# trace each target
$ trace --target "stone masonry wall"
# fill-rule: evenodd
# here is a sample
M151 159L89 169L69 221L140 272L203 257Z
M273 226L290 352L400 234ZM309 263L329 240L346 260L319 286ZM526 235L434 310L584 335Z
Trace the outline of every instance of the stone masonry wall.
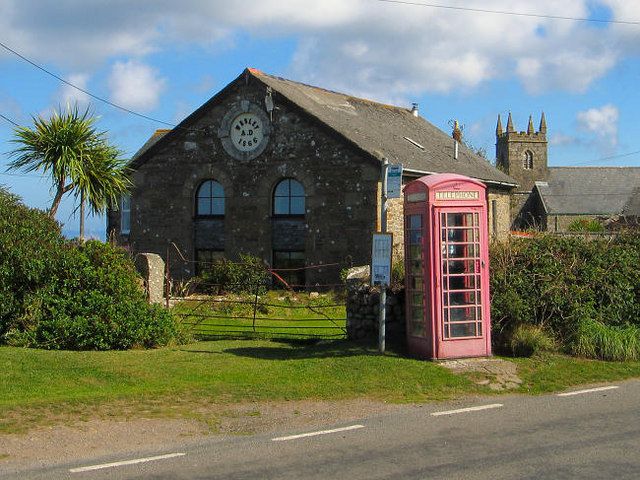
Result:
M349 339L357 341L366 340L373 340L378 338L379 311L380 305L380 292L378 288L374 288L365 283L349 284L347 300L347 334ZM387 290L385 331L386 339L389 343L399 344L405 342L406 330L404 308L404 290L396 293Z
M253 160L237 160L228 155L216 134L225 114L245 101L264 109L265 87L252 80L247 84L233 84L224 91L224 96L202 110L199 117L189 129L173 132L159 143L147 161L134 172L133 179L135 186L131 198L131 230L129 241L132 252L154 252L164 257L172 241L189 261L194 260L196 247L194 222L196 189L204 180L213 179L221 183L225 191L224 256L235 261L241 252L252 253L271 265L275 220L272 216L272 195L276 184L284 178L294 178L304 185L306 197L306 212L303 221L306 264L310 266L341 262L343 266L311 269L307 273L307 284L338 283L340 270L346 263L360 264L369 262L372 234L376 225L377 189L380 171L379 162L372 160L274 93L270 139L264 152ZM171 246L170 269L173 278L191 277L195 272L193 263L182 261Z

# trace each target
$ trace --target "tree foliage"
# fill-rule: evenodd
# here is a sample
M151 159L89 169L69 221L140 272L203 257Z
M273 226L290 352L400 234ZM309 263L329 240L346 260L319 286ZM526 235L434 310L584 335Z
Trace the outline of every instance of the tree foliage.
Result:
M55 193L48 215L54 218L62 198L67 192L73 192L74 196L85 198L93 213L101 213L112 203L117 203L118 197L127 192L131 186L125 161L119 159L121 152L108 142L106 132L98 131L95 126L96 118L92 116L88 107L83 113L75 106L62 111L57 111L48 119L33 117L33 127L16 127L13 141L17 146L9 155L14 158L8 168L29 172L37 171L50 176Z

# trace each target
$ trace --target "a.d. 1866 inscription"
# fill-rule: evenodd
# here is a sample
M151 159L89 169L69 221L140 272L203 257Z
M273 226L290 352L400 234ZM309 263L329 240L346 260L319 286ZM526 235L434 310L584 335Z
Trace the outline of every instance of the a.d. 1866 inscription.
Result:
M232 122L230 130L230 137L236 149L245 152L249 152L255 150L260 144L263 138L263 128L262 123L258 116L250 112L239 114Z

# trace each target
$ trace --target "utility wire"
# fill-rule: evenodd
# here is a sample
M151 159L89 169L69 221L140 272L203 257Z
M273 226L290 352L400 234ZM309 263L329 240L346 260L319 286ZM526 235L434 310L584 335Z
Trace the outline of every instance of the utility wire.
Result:
M20 127L20 125L16 123L16 122L11 119L0 113L0 117L9 123L16 127Z
M429 3L400 0L376 0L379 2L415 6L434 8L491 14L539 18L585 22L613 24L634 25L640 25L640 21L613 20L593 18L575 17L555 15L529 13L500 10L485 9Z
M572 166L579 167L585 165L592 165L601 162L609 160L621 158L630 156L640 154L640 150L631 152L604 157L597 159L578 163L569 165L566 165L566 167L574 167Z
M148 120L169 126L174 128L177 125L148 116L137 112L112 102L104 98L94 94L68 81L56 74L38 64L14 50L0 41L0 46L9 52L15 55L24 61L61 82L87 95L92 98L115 108L139 117Z

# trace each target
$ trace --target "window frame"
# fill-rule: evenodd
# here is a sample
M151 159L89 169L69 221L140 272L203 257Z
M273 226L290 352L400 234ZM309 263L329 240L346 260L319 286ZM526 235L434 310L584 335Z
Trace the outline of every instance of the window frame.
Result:
M271 215L275 218L304 218L306 214L306 190L303 183L296 179L291 177L287 177L279 180L274 186L271 201ZM288 198L288 213L276 213L276 198ZM303 200L302 213L291 213L292 202L292 198L302 198ZM292 195L291 190L291 182L295 182L301 187L303 194L301 195ZM284 182L288 182L288 195L277 195L277 190Z
M524 153L523 162L523 169L526 170L533 170L534 164L534 156L532 151L527 149Z
M125 194L120 197L120 235L130 235L131 229L131 194ZM127 228L125 230L124 225L127 224ZM126 203L126 208L124 207Z
M195 191L194 204L194 218L224 218L226 211L226 200L225 189L222 183L212 178L201 181ZM199 209L200 201L200 192L205 185L210 182L212 183L211 191L211 195L206 197L201 197L210 200L210 207L212 212L214 211L214 205L215 199L222 199L222 213L204 213L200 213ZM222 196L215 196L213 190L216 183L222 189Z

